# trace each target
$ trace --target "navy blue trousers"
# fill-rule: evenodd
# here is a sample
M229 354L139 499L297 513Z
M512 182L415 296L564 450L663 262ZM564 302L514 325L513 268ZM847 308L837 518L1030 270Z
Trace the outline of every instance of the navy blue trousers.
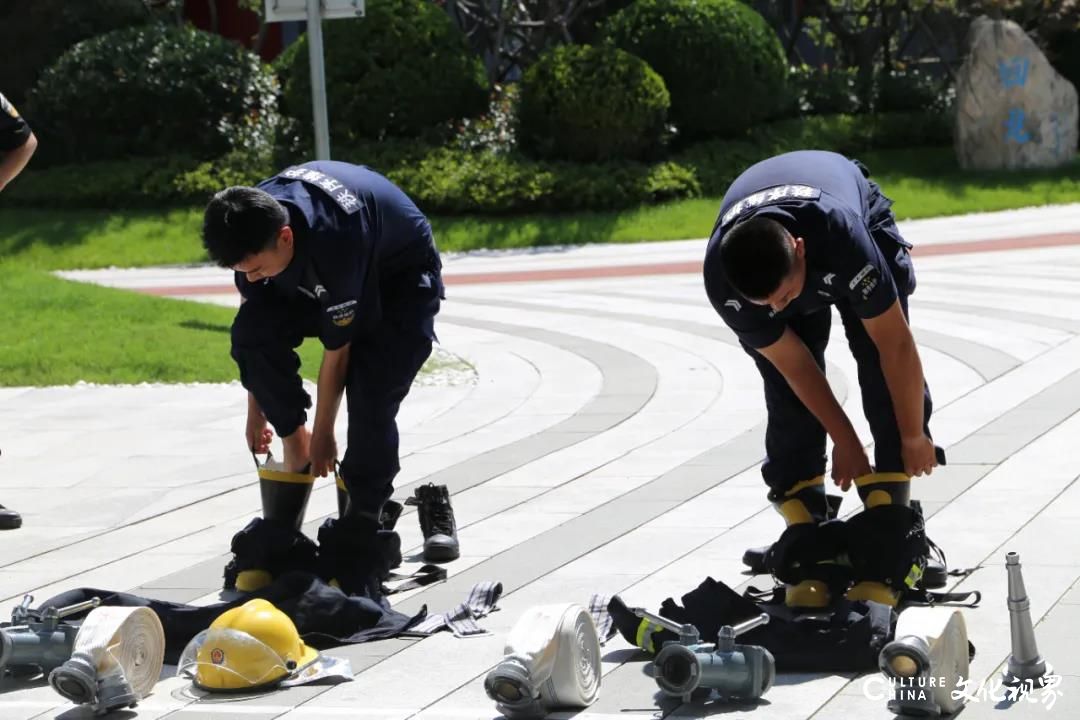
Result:
M443 293L438 271L416 271L383 282L382 316L371 330L352 340L345 388L348 423L347 447L340 470L349 493L350 507L357 512L376 515L393 491L393 480L399 470L399 435L395 417L415 377L430 354L434 340L433 317L438 313ZM252 394L279 436L288 436L306 421L312 402L300 379L300 358L295 351L306 337L317 337L322 309L318 303L301 295L292 300L268 292L241 305L232 327L232 356L238 365L242 384Z
M744 349L752 356L763 379L768 416L766 435L766 460L762 467L762 475L770 490L770 498L776 499L797 483L825 474L826 461L826 434L823 426L795 394L779 371L764 357L745 344ZM874 442L874 467L877 472L904 472L900 435L891 398L881 367L878 351L862 322L848 303L840 301L837 305L850 349L856 361L864 415L868 421ZM888 207L888 200L874 192L879 208L870 226L871 234L887 260L897 289L899 301L906 318L908 314L908 297L915 289L915 276L908 245L901 237ZM821 370L825 370L825 350L829 340L832 320L831 307L824 307L818 311L789 319L788 326L804 341ZM928 385L924 384L924 431L929 436L929 421L932 411L932 401Z

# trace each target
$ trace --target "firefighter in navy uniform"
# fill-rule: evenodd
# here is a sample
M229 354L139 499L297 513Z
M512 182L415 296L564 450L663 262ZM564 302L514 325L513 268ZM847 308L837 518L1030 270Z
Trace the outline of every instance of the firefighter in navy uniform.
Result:
M747 169L727 191L706 251L704 281L711 304L737 336L763 376L767 408L766 457L762 472L771 500L788 526L769 552L769 568L786 586L786 604L795 607L825 607L841 591L851 600L873 600L895 606L904 589L917 580L917 556L925 551L925 536L909 502L910 478L931 473L938 462L928 426L933 404L908 322L908 298L916 286L909 245L899 234L888 201L861 164L829 151L799 151L770 158ZM857 365L864 411L874 439L874 463L869 461L862 443L825 379L825 353L835 304ZM830 477L844 491L854 484L865 508L845 523L832 522L824 487L827 435L834 441Z
M281 572L310 564L312 557L294 544L305 540L298 532L313 480L334 473L338 454L333 427L344 392L348 417L347 449L340 465L339 519L327 521L319 531L319 560L323 576L338 583L345 592L364 592L379 561L375 538L382 508L393 491L392 481L399 470L397 412L417 373L430 354L435 337L434 320L444 296L440 259L428 220L401 190L382 176L362 166L326 161L292 167L254 187L231 187L216 194L205 210L203 238L210 257L222 267L233 268L242 301L232 328L232 352L248 395L246 442L254 453L268 453L272 426L282 440L284 453L282 473L260 472L264 515L233 538L235 587L255 591ZM317 337L324 347L312 431L305 426L312 400L302 386L296 349L306 337Z
M37 148L37 139L29 126L16 109L4 96L0 93L0 193L22 171ZM0 505L0 529L15 529L21 526L22 520L18 513Z

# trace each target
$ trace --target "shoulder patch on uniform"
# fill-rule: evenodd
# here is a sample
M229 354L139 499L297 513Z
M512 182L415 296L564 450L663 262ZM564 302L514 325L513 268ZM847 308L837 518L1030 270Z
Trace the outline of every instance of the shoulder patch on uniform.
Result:
M737 312L741 311L741 304L738 300L734 299L730 299L724 302L724 306L733 308Z
M808 200L817 200L821 194L821 190L812 186L802 185L779 185L756 192L737 201L722 215L721 226L726 226L736 219L745 212L760 206L791 199Z
M300 180L311 186L318 188L331 198L346 214L351 214L359 210L361 204L359 199L344 184L332 177L318 170L299 167L294 167L281 172L278 176L290 179Z
M869 296L879 284L880 275L877 269L872 263L868 263L856 274L849 284L849 290L860 292L863 300L867 300Z
M333 306L328 307L326 311L330 316L331 320L336 326L345 327L351 324L355 316L357 300L350 300Z

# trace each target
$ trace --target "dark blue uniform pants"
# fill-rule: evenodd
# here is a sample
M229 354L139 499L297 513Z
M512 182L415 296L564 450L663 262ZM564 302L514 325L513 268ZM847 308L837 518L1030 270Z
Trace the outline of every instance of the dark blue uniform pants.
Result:
M768 420L766 434L767 458L762 468L762 475L770 490L770 498L776 499L795 484L824 474L826 463L826 434L822 425L797 397L779 371L764 357L744 344L744 348L752 356L764 380ZM890 395L881 367L878 351L862 322L847 302L837 304L851 352L856 360L864 414L869 423L874 442L874 464L876 472L904 472L900 436ZM882 198L882 206L870 228L872 235L888 262L904 314L908 316L908 296L915 290L915 276L906 241L902 240L888 207L888 201ZM825 370L824 352L829 340L832 318L831 307L826 307L810 314L791 318L787 324L806 344L821 369ZM924 431L928 436L932 404L929 388L924 383Z
M430 354L434 337L432 320L440 307L441 281L436 272L415 272L383 285L392 292L383 296L382 318L372 331L351 342L345 390L348 416L347 450L340 466L353 511L376 515L393 491L392 482L399 470L399 436L395 417L416 375ZM290 300L268 293L241 305L232 328L232 355L239 367L242 384L252 393L279 436L288 436L304 423L312 400L303 387L299 373L300 360L295 351L306 337L318 336L318 324L323 311L318 303L303 296Z

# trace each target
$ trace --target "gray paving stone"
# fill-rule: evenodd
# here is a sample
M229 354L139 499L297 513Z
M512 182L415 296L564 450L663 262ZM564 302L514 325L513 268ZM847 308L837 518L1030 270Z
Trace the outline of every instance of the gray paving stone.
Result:
M915 327L912 331L917 343L933 348L954 357L968 365L986 380L992 380L1020 365L1021 361L1011 355L978 343Z
M931 475L912 479L912 497L923 501L924 511L930 503L949 502L970 488L996 466L992 464L964 464L953 461L951 448L948 454L949 465L937 468Z
M431 587L404 601L397 609L408 614L416 611L425 602L431 607L450 607L459 602L476 582L495 579L503 583L505 593L509 593L660 515L684 501L713 487L723 478L732 476L756 462L760 454L761 432L743 434L723 445L723 451L717 451L717 463L710 473L707 469L684 471L678 468L588 513L582 515L450 578L447 582ZM542 556L535 551L538 546L546 549Z
M205 594L222 587L223 578L222 571L230 556L224 555L218 558L193 565L144 584L143 587L151 589L201 590Z
M199 709L186 709L164 716L172 720L236 720L240 718L247 720L273 720L283 714L278 710L272 710L265 712L246 712L240 713L232 712L225 708L217 711L210 709L202 709L202 702L193 706Z
M1059 602L1063 604L1080 604L1080 581L1077 584L1073 585L1070 589L1062 598Z
M1062 330L1075 333L1080 333L1080 320L1076 320L1027 312L1015 311L980 306L955 303L942 303L931 301L919 301L917 293L912 300L912 307L921 307L1002 319L1030 325L1040 326Z
M1080 405L1080 373L1072 373L1059 382L1033 396L1011 411L989 423L978 431L948 449L949 461L961 464L998 464L1076 412L1076 408Z

